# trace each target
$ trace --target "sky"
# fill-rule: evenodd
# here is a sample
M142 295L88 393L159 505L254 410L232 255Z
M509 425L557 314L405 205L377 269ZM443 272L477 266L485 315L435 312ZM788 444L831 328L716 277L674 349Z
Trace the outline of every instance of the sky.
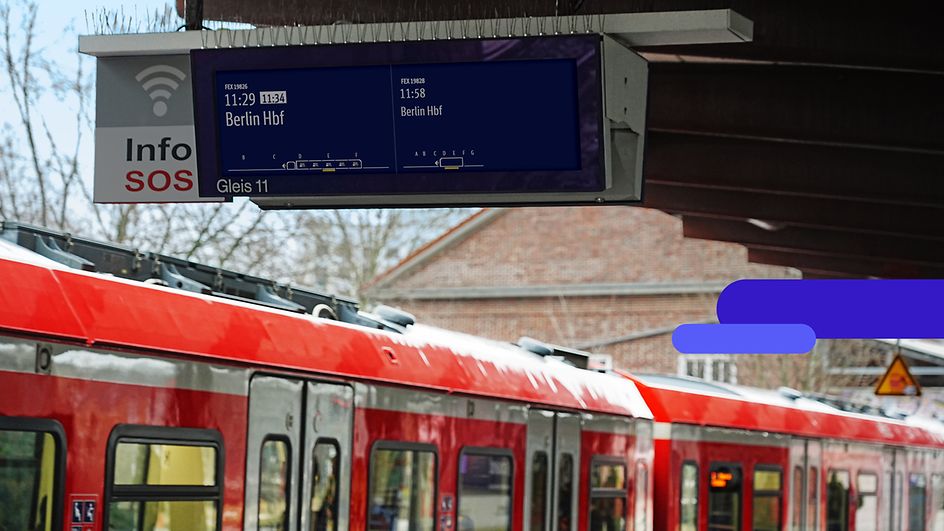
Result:
M54 63L59 70L65 73L74 73L80 59L77 51L78 35L95 33L97 29L93 21L104 13L117 14L120 18L131 22L132 26L140 26L157 12L163 12L165 6L174 4L164 0L152 0L133 2L126 0L97 0L88 2L76 0L34 0L38 6L35 47L42 50L45 59ZM61 101L49 94L41 100L39 107L59 145L74 146L76 106L75 101ZM0 72L0 125L5 123L16 124L15 130L19 130L17 110L10 96L9 82L5 72ZM93 170L94 145L92 141L92 129L86 129L80 158L83 174L90 186ZM0 2L13 4L13 23L18 26L22 12L19 6L23 0L0 0ZM94 59L86 56L83 68L93 76L95 65ZM18 48L22 40L12 45ZM89 114L94 117L94 108ZM94 96L90 102L94 106ZM41 142L48 146L41 137Z

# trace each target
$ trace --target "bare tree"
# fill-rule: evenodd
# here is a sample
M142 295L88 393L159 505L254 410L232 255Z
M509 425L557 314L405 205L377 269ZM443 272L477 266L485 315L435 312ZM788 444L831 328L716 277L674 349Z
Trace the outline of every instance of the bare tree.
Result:
M18 114L0 128L0 217L76 232L145 250L169 254L204 263L349 294L357 294L364 283L462 216L464 210L372 210L292 212L266 213L244 199L219 204L135 205L97 205L92 202L89 176L80 163L90 149L92 83L87 60L76 54L77 64L69 69L50 60L48 52L36 45L38 5L34 0L0 0L0 55L3 67L0 88L7 83ZM97 33L124 33L174 30L181 22L170 5L153 13L99 12L85 16ZM73 134L62 137L50 127L41 100L55 98L69 106L75 117Z
M320 285L333 291L364 297L363 289L369 281L422 245L469 214L470 209L374 210L313 211L302 214L298 227L300 263L294 275L311 284Z

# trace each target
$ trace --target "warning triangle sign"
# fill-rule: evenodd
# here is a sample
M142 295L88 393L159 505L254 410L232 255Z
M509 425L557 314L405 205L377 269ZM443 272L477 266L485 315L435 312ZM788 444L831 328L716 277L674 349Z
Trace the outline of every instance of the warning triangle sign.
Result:
M912 396L917 396L921 395L921 389L916 379L911 375L907 365L899 353L895 358L882 378L880 379L875 391L875 395Z

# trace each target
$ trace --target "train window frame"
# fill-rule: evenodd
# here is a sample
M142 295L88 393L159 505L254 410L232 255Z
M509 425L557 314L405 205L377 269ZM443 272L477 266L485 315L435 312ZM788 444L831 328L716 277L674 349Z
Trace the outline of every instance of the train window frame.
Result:
M734 529L731 531L740 531L743 529L744 511L744 466L741 462L725 461L710 461L707 469L709 476L714 471L721 468L727 468L736 469L739 475L739 480L737 485L738 505ZM711 501L712 487L709 481L708 488L708 509L707 516L708 520L706 529L711 530Z
M806 524L808 528L817 529L820 522L821 510L820 498L821 486L821 479L820 474L821 466L809 465L807 469L807 477L806 481L807 489L806 501L807 505Z
M311 449L311 459L314 460L316 456L315 453L318 447L322 445L334 446L336 452L335 461L340 465L342 457L342 452L340 443L337 438L329 437L318 437ZM336 519L340 509L340 466L334 472L334 485L335 495L332 506L333 511ZM302 500L302 508L311 512L311 497L307 500ZM314 468L312 468L312 477L308 478L309 482L314 479ZM314 519L310 517L310 526L314 524ZM312 495L314 492L314 485L312 485Z
M930 521L933 529L933 524L940 522L944 522L944 474L936 473L932 473L930 478L931 494L931 510Z
M510 501L509 505L507 529L510 531L514 529L515 515L515 476L516 464L514 454L512 450L507 448L491 447L465 446L460 449L457 457L456 466L455 519L456 517L455 528L460 529L458 519L460 515L460 511L462 496L462 480L461 461L463 456L468 455L495 457L507 457L510 462L510 471L508 496Z
M697 531L699 522L699 512L700 498L699 494L700 482L700 468L698 462L694 460L686 460L681 463L679 470L679 530L683 527L684 510L685 506L683 502L685 474L685 468L689 466L694 468L694 491L695 495L694 500L694 529Z
M161 501L213 501L216 505L216 530L221 531L224 500L225 468L225 447L222 435L219 431L212 429L126 424L115 425L108 437L106 449L105 479L103 503L101 508L102 528L107 529L110 522L110 503L123 501L138 502ZM115 485L115 462L119 443L212 447L215 451L214 486L138 485Z
M531 459L531 475L529 479L531 483L530 500L526 500L528 514L530 515L529 524L531 531L537 530L542 531L547 531L549 522L548 519L549 477L553 475L553 471L550 458L547 451L543 450L538 450L533 452ZM540 478L534 476L539 469L536 461L539 457L543 457L544 474L543 481L539 481ZM543 491L543 495L539 496L535 494L539 485ZM540 515L540 525L536 524L535 517L536 514ZM540 511L536 511L536 504L540 503Z
M262 477L264 466L263 458L265 445L272 442L285 444L287 457L286 461L285 482L283 494L285 501L282 530L287 531L292 527L290 522L291 508L291 499L293 484L292 478L294 475L292 458L293 448L290 437L284 434L269 433L264 436L259 446L259 465L258 490L256 504L256 518L257 523L261 520L260 515L262 507L262 488L263 484Z
M908 490L907 494L908 504L908 531L922 531L926 529L927 521L928 493L928 483L926 474L922 472L908 472ZM922 492L921 499L921 511L913 511L912 503L913 497L912 491L916 490L915 481L916 477L921 483L920 488ZM913 525L916 523L913 517L919 517L921 522L917 525Z
M861 516L864 512L863 508L866 502L864 498L871 497L874 504L871 516L872 529L879 529L879 524L881 517L878 503L879 485L879 475L872 470L867 469L863 470L860 469L856 474L855 490L856 498L855 518L856 526L856 530L864 529L861 525L864 521ZM863 478L871 478L872 484L870 489L863 487Z
M42 434L49 434L55 442L52 501L50 528L56 530L63 528L65 514L64 503L67 448L67 440L64 428L58 420L38 417L0 416L0 431L27 432Z
M784 493L784 472L782 466L771 464L757 464L753 467L752 476L751 502L752 518L752 529L757 527L755 518L757 514L756 507L756 502L757 498L776 497L777 519L773 529L781 530L784 519L783 503ZM779 476L779 487L775 490L759 490L756 483L758 472L777 472Z
M606 455L593 455L590 460L588 473L587 490L588 509L587 514L587 529L591 529L592 515L590 508L595 498L600 499L622 498L624 501L622 515L624 526L624 530L629 528L629 518L630 490L635 483L628 477L631 472L626 459L618 456ZM594 468L599 465L621 465L624 471L623 476L624 485L622 489L606 487L594 487L593 482Z
M370 497L372 493L375 462L374 456L376 451L400 451L427 452L433 454L433 531L438 528L439 518L440 474L440 468L441 460L438 446L433 444L407 441L389 440L384 439L374 441L370 448L368 455L367 499L366 506L365 525L364 530L370 530L370 512L371 504Z
M829 511L830 491L829 493L830 477L834 474L844 474L846 479L845 492L845 497L843 502L838 506L844 509L842 522L845 524L840 527L840 531L849 531L850 527L849 501L852 494L853 481L853 477L848 468L830 468L826 470L826 487L824 491L826 499L826 526L830 527L830 515Z
M577 459L572 452L560 452L560 459L554 460L558 466L557 485L552 485L556 490L558 506L551 509L553 510L551 523L557 522L558 531L571 531L579 521L575 517L573 509L574 496L579 496L578 488L579 464ZM570 464L569 471L570 490L569 497L565 498L563 488L565 484L564 479L564 466L565 457L569 460ZM566 516L569 525L565 527L560 525L561 519ZM565 514L562 514L562 509Z
M801 522L805 526L803 520L803 511L806 504L806 500L803 495L803 489L806 484L806 474L803 466L798 464L793 467L790 492L791 500L790 507L791 525L790 527L792 531L800 531Z

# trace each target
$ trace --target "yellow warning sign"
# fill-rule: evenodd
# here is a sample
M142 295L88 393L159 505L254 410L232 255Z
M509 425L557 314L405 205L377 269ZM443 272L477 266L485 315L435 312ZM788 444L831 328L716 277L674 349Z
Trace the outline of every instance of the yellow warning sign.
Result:
M880 379L875 391L875 395L913 396L917 396L921 395L921 389L916 379L911 375L907 365L899 353L895 358L883 377Z

